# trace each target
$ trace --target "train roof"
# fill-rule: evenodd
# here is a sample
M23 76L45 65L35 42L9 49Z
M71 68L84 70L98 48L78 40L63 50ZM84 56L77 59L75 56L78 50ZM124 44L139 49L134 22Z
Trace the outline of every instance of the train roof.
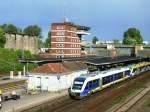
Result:
M98 78L109 76L113 74L114 74L128 70L130 69L127 67L123 67L125 68L114 68L109 70L103 71L98 71L91 73L81 75L80 78L90 78L88 79L93 78L95 78L93 79Z

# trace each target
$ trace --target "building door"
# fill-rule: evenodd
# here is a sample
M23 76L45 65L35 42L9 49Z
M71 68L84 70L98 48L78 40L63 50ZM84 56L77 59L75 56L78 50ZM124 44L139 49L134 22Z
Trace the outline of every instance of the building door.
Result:
M42 90L41 77L37 77L37 90Z
M49 77L45 77L43 85L42 89L43 87L43 90L48 91L49 89Z

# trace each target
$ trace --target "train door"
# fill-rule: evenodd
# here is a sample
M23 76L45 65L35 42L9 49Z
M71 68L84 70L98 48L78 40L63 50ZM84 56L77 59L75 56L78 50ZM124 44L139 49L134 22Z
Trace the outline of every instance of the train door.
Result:
M84 90L84 94L86 94L87 95L89 91L89 82L87 82L87 83Z
M100 78L99 81L99 85L101 88L102 84L102 78Z
M37 83L36 81L37 90L42 90L41 79L41 77L37 77Z

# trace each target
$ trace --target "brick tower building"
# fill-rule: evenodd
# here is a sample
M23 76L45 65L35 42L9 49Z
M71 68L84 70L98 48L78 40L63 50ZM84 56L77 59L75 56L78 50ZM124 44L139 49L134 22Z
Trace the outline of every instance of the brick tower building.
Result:
M58 58L71 57L81 57L81 39L82 35L86 35L90 34L87 32L91 29L89 27L77 25L73 23L69 22L65 22L61 23L52 23L51 28L51 53L52 57Z

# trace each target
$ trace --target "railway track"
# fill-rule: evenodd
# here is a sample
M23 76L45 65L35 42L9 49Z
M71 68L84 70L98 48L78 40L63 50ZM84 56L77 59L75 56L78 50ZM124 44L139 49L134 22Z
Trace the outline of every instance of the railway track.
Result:
M135 88L139 87L140 86L145 86L146 83L150 82L150 72L146 72L148 73L143 73L143 74L131 79L127 79L128 83L125 81L112 86L92 95L81 100L73 100L71 99L67 96L60 99L58 99L54 101L46 102L45 104L41 105L38 106L34 108L34 107L24 111L22 112L38 112L37 110L41 109L41 112L76 112L76 111L81 112L104 112L110 108L114 103L115 100L117 100L117 98L122 96L125 92L130 91L131 91ZM143 94L141 93L144 89L137 94ZM119 112L117 110L113 112ZM128 103L127 101L126 105ZM124 105L123 105L121 106L126 106ZM118 110L120 109L119 107Z
M4 84L2 84L1 83L0 88L4 94L5 93L13 90L24 88L23 87L25 84L25 80L21 80L21 81L14 82L10 82L9 84L9 82Z
M131 97L131 98L126 101L121 105L115 109L110 111L113 112L126 112L133 106L142 98L150 91L150 86L140 91L135 95Z

